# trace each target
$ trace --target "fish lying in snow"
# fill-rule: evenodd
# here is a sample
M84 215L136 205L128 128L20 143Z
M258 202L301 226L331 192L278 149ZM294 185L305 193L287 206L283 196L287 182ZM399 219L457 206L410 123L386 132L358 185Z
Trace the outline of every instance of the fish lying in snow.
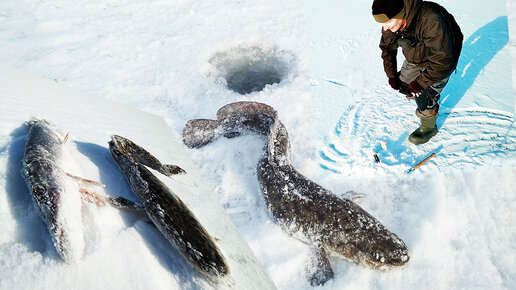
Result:
M206 145L220 136L233 137L249 131L266 135L268 139L257 167L257 176L268 208L276 222L285 230L301 240L310 244L314 254L312 260L316 267L309 270L308 277L312 285L320 285L333 278L334 274L326 254L326 249L337 253L350 260L375 268L384 269L405 264L409 259L407 246L399 237L384 227L380 222L351 200L339 197L303 176L291 164L290 142L286 128L279 120L277 113L273 108L265 104L253 102L237 102L222 107L217 113L217 120L197 119L188 121L183 131L183 141L188 147L197 148Z
M229 274L229 269L223 256L213 239L189 209L169 187L161 179L177 174L185 174L184 170L177 166L163 164L156 158L144 149L130 140L113 134L109 143L109 148L113 156L129 183L134 193L138 196L151 220L158 229L186 258L192 265L210 278Z
M103 186L103 184L72 175L66 171L66 167L73 166L73 160L66 145L68 134L62 134L47 121L34 119L26 123L29 130L26 141L22 163L22 174L26 181L41 218L46 225L51 235L53 243L58 253L65 261L70 263L78 261L82 255L84 247L84 235L82 229L82 222L81 209L82 201L92 202L101 206L108 204L118 207L130 207L135 206L131 202L122 198L115 199L97 194L94 190L89 190L90 186Z

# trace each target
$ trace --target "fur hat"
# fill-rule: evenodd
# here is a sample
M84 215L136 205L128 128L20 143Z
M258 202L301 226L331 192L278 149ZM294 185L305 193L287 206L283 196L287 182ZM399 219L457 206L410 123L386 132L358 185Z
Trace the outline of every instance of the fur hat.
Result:
M393 18L398 19L403 19L405 16L405 8L403 0L374 0L372 7L372 13L375 20L380 23L384 23L389 21Z

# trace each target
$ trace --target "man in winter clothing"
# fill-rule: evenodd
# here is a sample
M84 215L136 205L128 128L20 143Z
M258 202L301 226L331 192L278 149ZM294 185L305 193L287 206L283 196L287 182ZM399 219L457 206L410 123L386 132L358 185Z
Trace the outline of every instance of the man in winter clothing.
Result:
M421 121L421 126L410 135L409 142L416 144L424 144L437 133L436 121L438 113L440 93L446 85L450 76L456 67L462 47L463 35L453 16L441 6L433 2L418 0L374 0L372 7L372 13L375 20L382 24L382 34L380 45L385 72L391 87L411 99L415 99L417 106L416 115ZM401 47L405 60L399 73L397 69L397 55L398 47Z

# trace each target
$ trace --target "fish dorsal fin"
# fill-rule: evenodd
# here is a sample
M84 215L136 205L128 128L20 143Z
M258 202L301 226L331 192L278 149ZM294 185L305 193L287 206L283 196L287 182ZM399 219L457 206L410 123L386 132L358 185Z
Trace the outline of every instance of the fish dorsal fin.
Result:
M63 145L68 141L69 137L69 133L68 131L61 142L62 146Z

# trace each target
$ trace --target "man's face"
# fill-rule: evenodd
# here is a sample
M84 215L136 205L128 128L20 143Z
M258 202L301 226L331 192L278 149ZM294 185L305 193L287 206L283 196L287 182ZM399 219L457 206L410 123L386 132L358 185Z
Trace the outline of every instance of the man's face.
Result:
M383 23L382 22L383 31L390 30L393 32L395 32L399 30L402 26L405 20L403 19L397 19L393 18L387 22Z

